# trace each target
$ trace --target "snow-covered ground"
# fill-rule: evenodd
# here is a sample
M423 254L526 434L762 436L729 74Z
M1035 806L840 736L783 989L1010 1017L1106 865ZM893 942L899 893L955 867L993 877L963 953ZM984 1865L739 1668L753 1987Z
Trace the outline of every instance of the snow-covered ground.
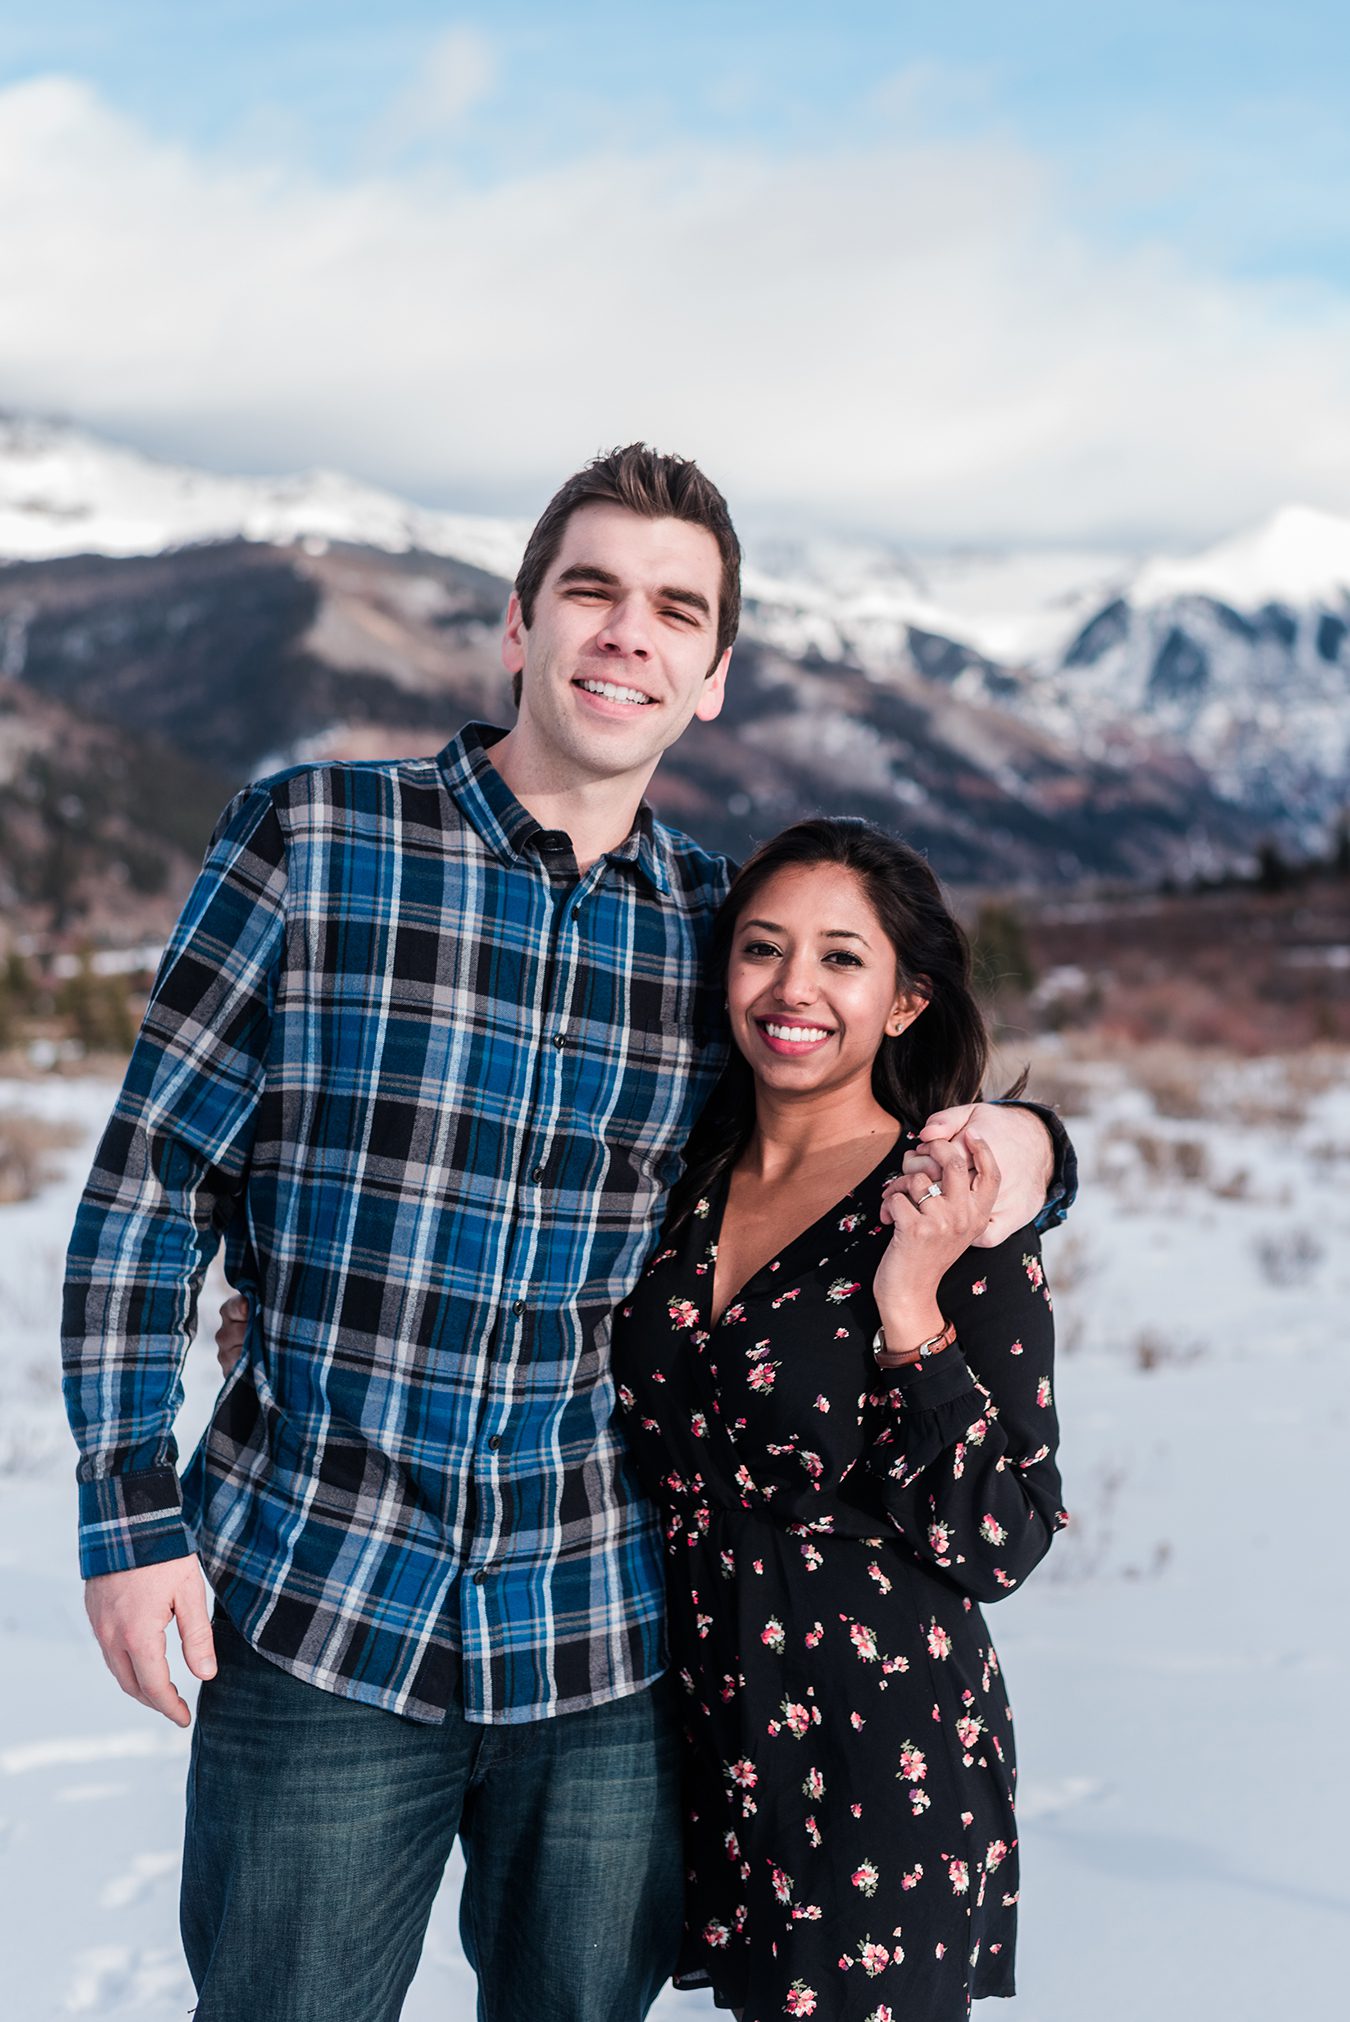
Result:
M1329 1062L1321 1074L1271 1061L1204 1073L1204 1117L1182 1118L1173 1082L1161 1118L1138 1076L1119 1065L1083 1070L1090 1113L1071 1117L1087 1185L1068 1227L1046 1240L1063 1344L1058 1384L1067 1489L1077 1522L1036 1578L993 1618L1018 1717L1025 1860L1020 2022L1254 2022L1275 2012L1308 2019L1332 2011L1325 1959L1350 1932L1350 1895L1339 1845L1350 1789L1343 1702L1350 1649L1350 1585L1339 1546L1350 1373L1338 1326L1350 1293L1350 1062ZM60 1256L88 1150L113 1091L99 1083L55 1079L0 1087L0 1106L79 1125L87 1134L37 1200L0 1208L0 1918L6 1929L5 2012L23 2022L67 2014L178 2022L192 2002L174 1926L185 1739L117 1693L87 1632L74 1568L72 1474L55 1373ZM405 2013L413 2022L472 2022L473 1983L457 1949L453 1871L437 1904L421 1970ZM191 1355L183 1430L191 1437L210 1407L214 1359L200 1347ZM665 1994L660 2021L712 2012L705 1999Z

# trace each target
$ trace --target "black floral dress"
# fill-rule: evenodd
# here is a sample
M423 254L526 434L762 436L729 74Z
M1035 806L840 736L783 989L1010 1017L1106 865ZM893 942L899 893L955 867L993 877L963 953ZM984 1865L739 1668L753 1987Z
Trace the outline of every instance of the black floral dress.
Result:
M977 1603L1000 1598L1029 1574L1062 1524L1051 1379L1052 1309L1032 1228L991 1250L970 1250L943 1279L939 1303L958 1328L958 1344L921 1366L882 1374L870 1353L878 1318L871 1283L891 1232L878 1218L883 1185L900 1167L903 1139L872 1174L748 1282L713 1328L709 1310L726 1180L661 1247L616 1318L614 1352L622 1415L646 1487L665 1512L671 1657L685 1693L686 1928L676 1985L707 1988L751 2022L812 2015L829 2022L947 2022L968 2015L971 1997L1012 1994L1017 1888L1013 1732L999 1666Z

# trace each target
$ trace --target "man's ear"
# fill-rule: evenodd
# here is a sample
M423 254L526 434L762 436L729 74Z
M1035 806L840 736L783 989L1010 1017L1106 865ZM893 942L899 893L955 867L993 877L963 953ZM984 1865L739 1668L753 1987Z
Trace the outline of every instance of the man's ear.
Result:
M725 684L732 650L728 646L705 679L704 686L694 713L697 720L712 721L720 714L725 700Z
M512 675L522 673L525 661L525 642L526 628L519 598L513 589L509 599L501 645L501 659L505 670Z

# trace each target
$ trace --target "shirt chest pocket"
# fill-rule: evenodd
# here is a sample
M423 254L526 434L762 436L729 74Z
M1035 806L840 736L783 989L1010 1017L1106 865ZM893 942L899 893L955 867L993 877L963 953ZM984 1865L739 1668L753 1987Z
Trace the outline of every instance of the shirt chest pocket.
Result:
M613 1135L639 1152L663 1154L680 1150L692 1123L717 1078L727 1054L719 994L702 984L687 983L662 991L656 999L636 987L630 994L630 1019L621 1056L616 1054L615 1072L619 1079L611 1124Z

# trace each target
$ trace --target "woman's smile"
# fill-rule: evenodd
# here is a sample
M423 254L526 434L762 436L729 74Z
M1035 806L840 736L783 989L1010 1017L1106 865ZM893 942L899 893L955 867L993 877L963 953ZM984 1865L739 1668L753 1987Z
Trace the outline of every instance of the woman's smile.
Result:
M834 1036L834 1028L815 1022L810 1023L770 1016L757 1018L753 1021L766 1045L774 1052L784 1056L798 1056L817 1050Z

